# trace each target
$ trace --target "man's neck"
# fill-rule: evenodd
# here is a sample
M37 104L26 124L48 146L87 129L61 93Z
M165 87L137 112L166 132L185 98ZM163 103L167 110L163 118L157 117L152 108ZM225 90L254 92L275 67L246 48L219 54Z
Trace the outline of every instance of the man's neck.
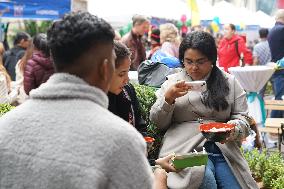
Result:
M267 41L267 38L260 38L260 41Z
M140 36L138 33L136 28L133 28L132 31L132 33L138 37L139 36Z

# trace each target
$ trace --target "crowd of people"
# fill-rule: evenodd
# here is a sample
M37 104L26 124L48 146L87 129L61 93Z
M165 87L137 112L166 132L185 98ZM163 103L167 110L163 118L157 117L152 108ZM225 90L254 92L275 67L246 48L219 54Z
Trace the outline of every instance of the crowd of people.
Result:
M177 188L202 189L213 188L254 189L258 187L240 150L241 143L250 133L252 120L248 113L246 93L239 83L228 71L229 67L252 65L264 65L271 61L276 62L284 57L284 10L279 10L276 16L276 24L270 31L261 28L259 32L261 40L252 51L246 46L244 38L237 34L234 24L224 25L224 37L218 37L204 31L193 31L182 37L174 24L163 24L158 28L153 28L149 36L151 48L148 53L142 40L144 35L150 29L150 20L142 15L134 15L132 30L121 38L106 21L87 12L68 13L60 20L53 23L46 34L40 33L32 37L23 31L16 34L13 48L6 51L0 44L0 103L8 103L18 106L0 118L0 188L156 188ZM157 100L150 110L150 119L165 133L158 159L154 160L155 169L151 169L151 162L147 159L146 146L143 137L147 136L147 126L141 115L139 102L134 88L129 82L128 71L133 70L140 70L146 63L150 72L163 76L156 94ZM205 122L220 122L233 124L234 128L227 139L221 142L213 142L205 139L198 129L200 118ZM208 161L207 165L177 170L171 162L174 153L188 153L205 148L208 153ZM283 99L283 69L275 72L271 79L276 99ZM206 81L207 85L206 91L200 92L195 91L185 82ZM150 66L161 62L164 68L151 70ZM272 117L282 117L284 112L272 112Z

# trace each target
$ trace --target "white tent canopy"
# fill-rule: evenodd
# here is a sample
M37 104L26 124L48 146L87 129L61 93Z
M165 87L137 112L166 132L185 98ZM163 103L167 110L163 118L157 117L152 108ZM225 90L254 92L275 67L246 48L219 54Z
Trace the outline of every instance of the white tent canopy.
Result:
M156 17L168 19L180 20L182 15L186 15L188 19L191 17L191 13L186 3L186 0L119 0L91 0L88 4L88 8L89 12L105 19L109 22L115 27L119 27L124 26L131 22L132 15L139 14L151 17ZM261 11L256 12L252 12L243 7L239 8L230 3L223 1L216 3L213 7L208 3L203 0L197 0L200 17L201 20L211 20L215 17L219 17L220 22L221 24L232 23L238 25L259 25L263 27L271 28L274 24L274 19Z
M181 0L138 0L134 2L133 0L122 0L118 1L108 0L93 0L89 1L88 8L89 12L105 19L111 23L115 25L116 24L124 23L124 25L130 22L133 15L138 14L168 19L172 19L179 20L183 14L190 18L190 12L185 2ZM135 5L132 4L135 3Z
M220 19L220 23L224 24L225 23L234 23L235 25L237 16L238 9L233 5L232 4L225 1L223 1L216 3L212 8L212 14Z
M261 27L271 28L274 24L275 23L274 18L268 15L261 11L254 12L250 11L244 7L238 8L240 7L237 7L232 4L225 1L221 1L217 3L209 10L206 12L211 16L206 16L212 19L214 17L219 17L220 23L223 24L232 23L236 25L258 25Z
M271 28L273 27L275 23L275 19L272 17L261 11L257 11L255 14L256 18L258 21L258 25L261 27L267 28Z

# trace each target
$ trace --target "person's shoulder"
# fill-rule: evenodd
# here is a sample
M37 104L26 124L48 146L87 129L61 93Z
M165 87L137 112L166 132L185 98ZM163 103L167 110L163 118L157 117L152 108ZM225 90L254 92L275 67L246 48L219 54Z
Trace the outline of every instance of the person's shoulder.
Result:
M131 39L132 38L131 33L132 32L130 32L126 33L121 39L121 42L125 43Z
M167 76L167 80L171 81L175 81L184 80L186 76L187 75L185 70L184 69L183 67L182 69L181 69L175 73L171 74Z
M261 47L265 45L266 44L260 42L254 46L253 51L258 51Z
M224 36L220 41L219 45L222 45L228 41Z
M11 49L8 50L3 53L3 59L5 56L5 58L11 55Z
M278 24L274 26L274 27L270 29L268 36L268 41L270 37L275 38L279 37L280 34L282 36L284 32L284 24Z
M3 53L3 55L7 55L11 53L11 49L8 50Z
M92 117L92 122L90 122L88 126L91 130L92 132L99 133L103 133L104 138L108 140L107 142L110 147L120 147L122 151L125 147L130 146L134 146L132 147L139 146L142 148L144 144L145 145L141 134L131 125L127 122L121 118L119 116L115 115L108 110L101 107L99 112L97 108L97 115ZM89 117L93 115L93 113L88 113L88 115L83 116L85 117ZM90 112L94 109L89 109ZM91 129L95 127L96 128L95 130Z
M135 145L133 146L139 145L143 145L143 139L141 134L131 125L119 117L113 114L112 115L114 116L110 117L109 118L107 122L106 130L108 130L108 135L110 136L110 140L112 140L116 143L120 141L122 141L132 143Z
M277 22L273 28L270 30L284 30L284 24L279 22Z
M102 127L108 130L112 130L112 132L121 133L126 132L131 134L132 133L133 135L133 131L135 131L134 127L132 126L127 122L118 116L114 114L107 109L101 108L100 113L103 116L100 116L100 120L96 120L103 124Z
M35 69L35 66L37 66L37 62L32 58L28 60L27 61L25 68L25 72L30 72Z
M3 72L0 72L0 81L5 81L6 83L6 78Z
M185 70L183 69L179 70L178 72L171 74L167 76L166 75L166 80L162 85L161 87L163 87L167 88L172 85L178 82L178 81L185 80L186 80L186 75L187 75Z
M232 42L245 43L245 42L244 38L239 35L235 34L232 38L231 40Z
M32 109L28 108L24 108L29 104L27 101L26 103L19 106L13 108L8 112L1 116L0 123L0 133L2 133L2 138L5 134L9 135L9 132L4 133L6 132L3 131L13 130L13 128L18 128L18 130L21 130L25 128L23 127L19 127L23 122L23 121L27 115L32 116ZM31 124L30 122L29 124Z
M223 75L225 78L225 79L230 80L234 80L235 76L222 70L220 70Z
M109 123L111 124L110 126L112 131L118 133L128 133L130 135L135 135L136 132L133 131L135 131L134 127L118 116L115 115L110 112L110 113L112 116L109 115Z

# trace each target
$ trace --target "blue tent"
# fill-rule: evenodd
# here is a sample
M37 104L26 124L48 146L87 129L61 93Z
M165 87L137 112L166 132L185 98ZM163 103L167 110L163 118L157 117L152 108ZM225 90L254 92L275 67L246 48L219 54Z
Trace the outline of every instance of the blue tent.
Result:
M0 0L0 17L3 18L14 18L31 19L35 19L52 20L61 18L66 13L70 12L71 8L71 0Z

